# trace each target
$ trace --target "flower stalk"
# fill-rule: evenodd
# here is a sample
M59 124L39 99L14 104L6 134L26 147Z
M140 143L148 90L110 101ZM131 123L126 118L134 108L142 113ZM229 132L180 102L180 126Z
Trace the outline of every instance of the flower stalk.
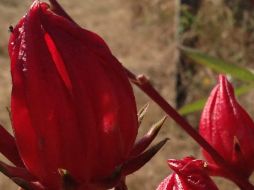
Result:
M137 76L127 69L125 67L125 70L131 82L137 86L155 102L178 124L179 124L181 128L197 142L202 148L208 152L217 164L224 168L225 172L230 179L240 188L243 190L254 190L254 187L249 181L242 177L236 169L225 161L223 157L200 135L178 112L164 99L152 85L149 80L146 76L142 75Z

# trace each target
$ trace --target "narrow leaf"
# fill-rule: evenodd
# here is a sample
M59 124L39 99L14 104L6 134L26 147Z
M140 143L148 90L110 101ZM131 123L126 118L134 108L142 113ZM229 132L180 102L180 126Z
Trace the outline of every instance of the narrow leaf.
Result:
M226 62L220 59L213 57L201 52L194 49L183 47L182 46L181 50L188 58L199 64L203 65L216 71L221 73L228 74L243 81L252 82L254 81L254 74L249 70L243 67L238 66L233 64L226 63Z

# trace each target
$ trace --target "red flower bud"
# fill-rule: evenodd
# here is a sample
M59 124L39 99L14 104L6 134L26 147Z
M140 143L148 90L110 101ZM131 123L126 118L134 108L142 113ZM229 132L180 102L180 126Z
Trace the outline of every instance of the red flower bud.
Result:
M111 53L104 41L96 34L81 28L71 20L56 1L50 1L54 5L52 11L47 4L36 0L27 13L13 30L10 38L9 49L11 60L11 70L13 84L11 102L12 121L18 150L27 170L47 189L59 190L62 184L66 186L73 185L75 189L84 190L100 188L104 189L114 186L119 182L123 182L123 173L130 173L144 165L161 147L164 142L144 153L144 150L155 136L149 137L145 145L140 145L144 149L139 151L137 155L132 154L138 129L138 121L134 95L130 84L124 70L119 62Z
M170 167L174 172L171 175L164 179L158 187L157 190L211 190L218 190L218 189L215 184L208 175L206 169L207 166L205 162L201 160L197 160L191 157L187 157L181 160L175 160L171 159L167 161Z
M212 92L206 104L202 114L199 129L200 134L223 156L226 161L235 166L235 168L239 170L244 176L248 177L254 169L254 163L253 159L254 155L254 145L253 141L254 137L254 124L251 118L241 106L237 102L234 94L234 90L230 83L227 81L226 77L221 75L219 78L219 82ZM203 151L203 153L208 162L215 163L211 157L207 152Z

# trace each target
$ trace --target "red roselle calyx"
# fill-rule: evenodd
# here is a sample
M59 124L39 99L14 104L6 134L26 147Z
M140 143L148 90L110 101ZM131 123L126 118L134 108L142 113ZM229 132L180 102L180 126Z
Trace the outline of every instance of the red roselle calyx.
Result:
M202 136L223 156L225 160L237 170L243 177L248 178L252 172L254 168L254 145L253 141L254 137L254 125L253 121L248 114L238 103L236 99L234 94L234 90L231 84L227 81L226 76L219 76L219 81L217 85L213 90L206 104L202 114L199 127L199 131ZM215 164L213 160L207 152L203 151L204 156L209 163L213 163ZM217 174L224 176L223 170Z
M218 190L218 189L215 184L208 175L207 172L207 165L204 161L200 160L197 160L192 157L187 157L181 160L176 160L172 159L168 160L168 163L170 167L174 172L162 181L160 185L157 188L157 190Z
M105 189L124 185L125 175L132 173L141 167L162 147L166 140L162 141L153 147L145 151L155 137L164 122L159 122L146 136L135 144L139 124L133 92L125 72L118 60L114 57L105 42L96 34L81 28L72 20L55 0L51 0L52 8L47 4L36 0L26 14L12 31L9 44L9 52L11 60L11 71L13 84L11 102L12 121L18 153L9 156L10 160L18 160L16 165L25 170L26 176L20 176L14 168L10 176L19 185L25 189L26 187L37 190L58 190L62 189L89 190Z

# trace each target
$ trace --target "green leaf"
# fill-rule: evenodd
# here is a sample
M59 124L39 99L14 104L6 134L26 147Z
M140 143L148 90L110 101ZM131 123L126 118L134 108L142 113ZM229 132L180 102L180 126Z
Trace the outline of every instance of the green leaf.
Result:
M254 81L254 75L251 71L247 69L233 64L229 64L222 60L208 55L199 51L190 48L182 47L181 50L188 58L199 64L203 65L216 71L221 73L228 74L243 81L252 82Z
M202 110L205 104L206 100L206 98L203 98L201 99L186 105L180 108L178 111L181 115L188 115L188 114L196 112Z
M188 114L202 110L206 102L207 98L202 98L204 99L201 99L186 105L180 108L178 111L181 115L188 115ZM253 90L254 86L254 83L247 85L245 85L236 89L235 92L236 96L239 96L245 94L250 91Z

